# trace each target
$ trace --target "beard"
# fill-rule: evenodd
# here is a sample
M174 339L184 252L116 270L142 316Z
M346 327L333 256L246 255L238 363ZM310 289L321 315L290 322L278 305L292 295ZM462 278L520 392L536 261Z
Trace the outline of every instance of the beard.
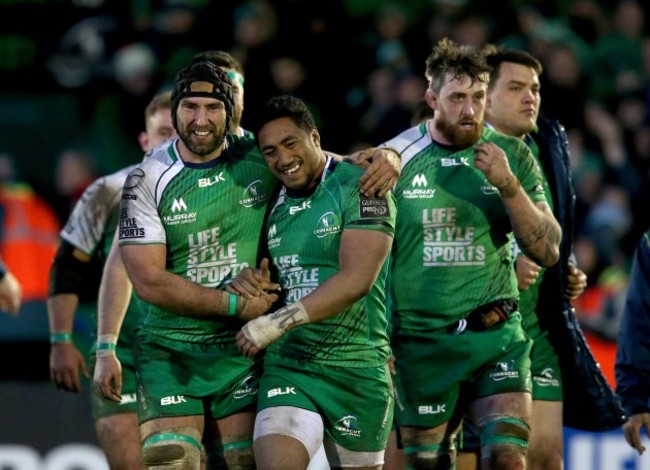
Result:
M435 121L435 126L437 130L445 136L454 148L464 149L478 142L483 132L484 126L484 122L479 122L473 119L462 119L457 123L452 123L447 120L445 116L440 113ZM475 124L475 127L470 130L466 130L461 127L460 123L471 123Z
M185 128L179 131L179 137L190 151L197 156L202 157L209 155L217 149L224 143L226 135L225 129L221 128L213 129L212 138L208 140L197 140L191 129Z

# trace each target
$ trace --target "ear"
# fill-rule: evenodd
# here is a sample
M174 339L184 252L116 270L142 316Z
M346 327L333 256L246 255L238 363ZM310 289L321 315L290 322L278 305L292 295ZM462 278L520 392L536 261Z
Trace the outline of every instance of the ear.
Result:
M142 150L142 151L146 152L148 150L148 146L149 142L148 135L145 131L141 131L138 137L138 142Z
M316 147L320 148L321 146L321 144L320 135L317 129L313 129L311 132L311 137L313 142Z
M438 97L439 96L435 93L429 88L427 88L425 94L425 98L428 105L433 109L437 109Z

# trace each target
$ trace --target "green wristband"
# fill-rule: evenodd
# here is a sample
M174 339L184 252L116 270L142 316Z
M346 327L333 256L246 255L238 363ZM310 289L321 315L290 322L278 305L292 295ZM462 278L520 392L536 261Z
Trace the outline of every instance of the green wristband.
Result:
M72 333L54 333L50 335L50 343L52 344L67 343L71 343L72 341Z
M116 344L114 343L97 343L97 345L96 349L99 350L113 350L113 352L116 348Z
M235 316L237 313L237 297L235 294L229 293L229 308L228 315L231 316Z

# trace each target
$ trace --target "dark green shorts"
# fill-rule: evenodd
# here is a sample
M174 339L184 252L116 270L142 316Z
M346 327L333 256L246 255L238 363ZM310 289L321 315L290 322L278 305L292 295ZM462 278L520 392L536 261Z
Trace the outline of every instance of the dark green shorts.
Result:
M297 364L287 360L287 364L267 366L260 383L259 410L276 406L292 406L312 411L321 415L326 435L339 445L352 451L373 452L385 449L393 420L393 392L391 378L387 366L368 368L345 368L309 363Z
M533 385L533 400L554 401L563 401L562 381L558 355L548 339L548 332L539 330L539 328L535 328L528 332L533 342L531 353L531 373Z
M458 335L446 329L427 331L402 330L396 327L393 332L392 345L397 373L394 377L396 392L395 418L399 426L434 427L449 421L454 412L462 386L469 402L482 397L503 393L531 391L530 358L531 341L522 328L520 315L517 311L509 320L484 331L479 332L466 330Z
M138 417L140 423L156 418L195 415L206 415L207 419L219 419L244 411L255 411L259 379L261 372L261 361L248 359L240 353L233 338L232 344L220 345L180 342L149 334L139 336L134 350L138 373L137 377L139 406Z

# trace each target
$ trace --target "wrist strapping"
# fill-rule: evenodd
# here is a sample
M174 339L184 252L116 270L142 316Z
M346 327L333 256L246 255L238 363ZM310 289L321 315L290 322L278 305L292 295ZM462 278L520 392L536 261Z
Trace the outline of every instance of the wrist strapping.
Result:
M114 334L103 334L98 336L96 347L96 356L101 357L115 355L117 340L118 336Z
M50 343L53 344L72 343L72 333L52 333L50 336Z
M261 316L246 323L242 329L242 331L248 340L252 342L259 350L263 349L278 339L287 331L297 326L309 323L309 316L301 301L297 301L278 310L267 315Z
M237 311L238 295L225 291L221 291L221 296L219 306L217 313L224 316L236 316L238 312Z

